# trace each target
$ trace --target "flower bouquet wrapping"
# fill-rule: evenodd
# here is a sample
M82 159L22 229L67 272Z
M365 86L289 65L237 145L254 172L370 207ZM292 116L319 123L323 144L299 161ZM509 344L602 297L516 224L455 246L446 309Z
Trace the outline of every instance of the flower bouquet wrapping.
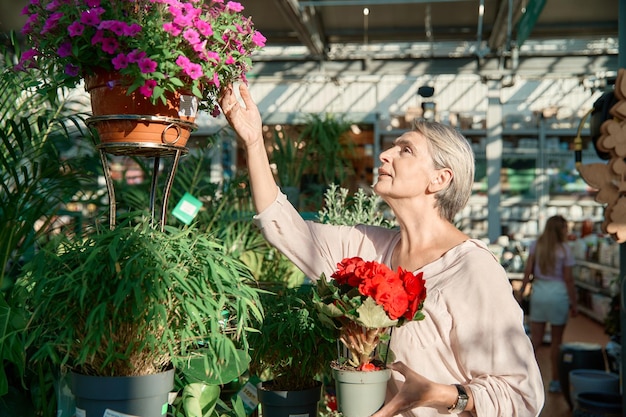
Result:
M38 68L58 81L59 86L75 87L82 78L100 71L118 72L128 84L129 93L136 90L154 104L158 101L166 103L166 94L187 86L192 94L200 100L200 109L205 109L215 116L219 114L217 96L221 85L240 80L245 81L245 75L251 66L251 53L265 45L265 39L261 33L255 30L252 21L241 14L243 7L239 2L218 0L207 1L195 0L31 0L23 11L27 19L22 31L30 48L23 53L18 68Z
M365 261L359 257L343 259L329 281L323 276L318 280L314 297L316 307L328 323L338 328L340 340L349 353L348 357L343 359L346 364L359 371L378 370L381 365L375 351L381 342L389 338L388 330L412 321L425 319L422 309L426 294L425 282L422 273L415 274L399 267L395 272L385 265L372 261Z

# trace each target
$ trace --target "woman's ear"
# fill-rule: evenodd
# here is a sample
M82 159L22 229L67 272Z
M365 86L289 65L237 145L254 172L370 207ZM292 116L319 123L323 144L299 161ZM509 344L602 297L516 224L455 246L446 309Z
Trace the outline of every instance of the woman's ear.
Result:
M443 169L436 170L435 175L431 180L428 188L432 192L437 192L447 187L451 181L453 177L452 170L445 168Z

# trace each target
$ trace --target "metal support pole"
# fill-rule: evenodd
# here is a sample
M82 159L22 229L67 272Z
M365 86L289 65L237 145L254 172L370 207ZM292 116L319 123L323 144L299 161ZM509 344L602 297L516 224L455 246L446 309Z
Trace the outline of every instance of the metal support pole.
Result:
M100 148L99 151L105 179L108 194L109 198L109 225L110 229L114 229L116 220L116 204L115 191L106 154L106 151L102 148Z
M149 206L151 222L153 226L155 221L158 180L162 156L173 156L173 161L168 174L164 187L162 197L160 215L160 230L163 231L166 221L168 204L170 195L178 165L181 157L189 151L186 147L180 147L169 145L159 145L135 143L123 143L111 145L99 145L99 151L109 197L109 221L111 230L115 227L116 217L116 199L114 186L106 153L117 155L154 157L150 191L150 199Z
M620 283L619 287L620 295L620 335L621 353L620 364L621 376L622 398L622 415L626 416L626 396L623 389L624 385L624 369L623 362L626 357L626 341L624 335L624 326L626 323L626 278L626 243L620 244ZM618 9L618 39L619 43L618 58L618 68L626 68L626 0L620 0Z

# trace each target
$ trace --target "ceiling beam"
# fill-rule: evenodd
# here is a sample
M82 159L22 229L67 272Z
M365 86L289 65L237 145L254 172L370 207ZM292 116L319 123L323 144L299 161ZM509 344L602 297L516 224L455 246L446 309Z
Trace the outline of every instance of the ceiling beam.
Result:
M491 34L488 40L488 46L490 50L494 52L506 50L506 51L510 50L513 29L520 18L522 14L521 9L521 0L501 0L498 9Z
M402 4L418 4L435 3L452 2L473 1L475 0L311 0L307 1L299 1L300 6L312 6L316 7L327 6L362 6L379 5Z
M321 34L322 32L318 29L319 23L315 14L314 9L306 8L300 6L297 0L275 0L276 4L283 14L294 30L300 42L306 46L313 57L324 57L326 53L325 41Z

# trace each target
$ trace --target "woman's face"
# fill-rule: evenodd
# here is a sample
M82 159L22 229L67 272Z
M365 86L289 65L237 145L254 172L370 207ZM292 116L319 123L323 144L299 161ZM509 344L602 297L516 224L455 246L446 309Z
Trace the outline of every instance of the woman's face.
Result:
M407 132L395 140L391 148L381 153L380 157L381 165L378 171L378 180L374 187L375 192L382 197L405 198L423 194L436 173L426 138L421 133L413 132Z

